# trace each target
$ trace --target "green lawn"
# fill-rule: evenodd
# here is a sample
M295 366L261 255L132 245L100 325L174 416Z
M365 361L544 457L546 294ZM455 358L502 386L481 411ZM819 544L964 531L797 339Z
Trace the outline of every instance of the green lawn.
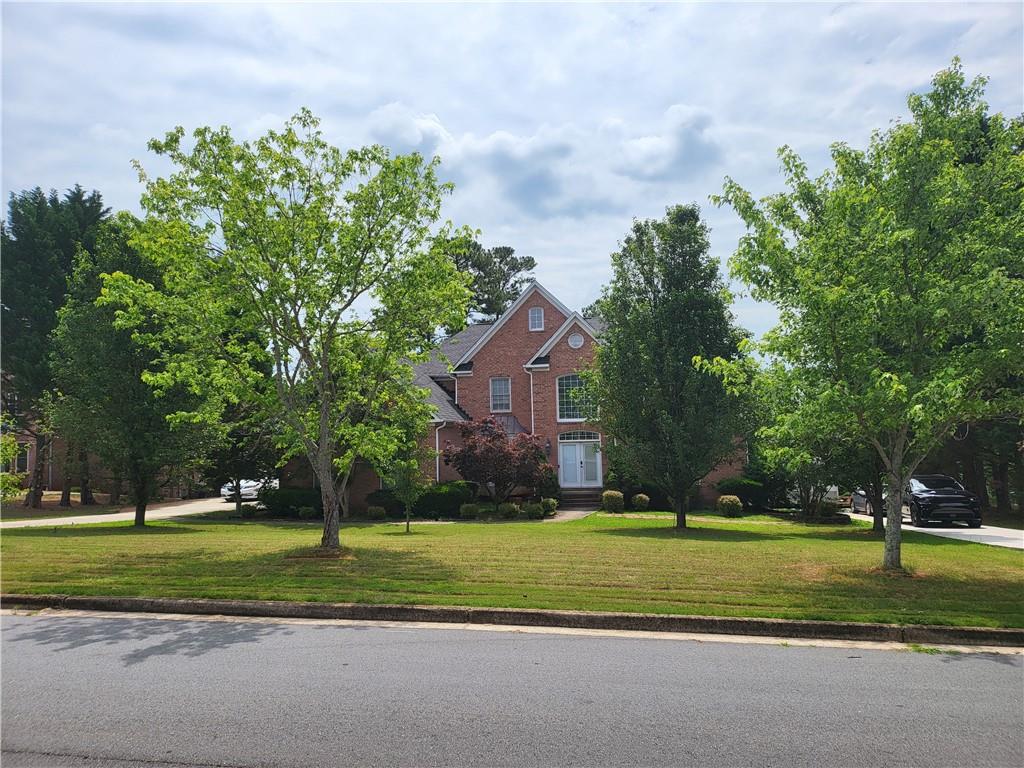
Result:
M913 576L896 578L877 571L883 548L866 523L831 528L783 522L701 518L686 532L676 532L667 518L641 519L599 515L568 523L503 523L415 524L411 535L391 524L345 526L342 531L344 555L330 560L314 556L320 527L301 523L189 521L156 523L139 533L127 524L8 530L0 538L3 592L17 592L408 603L520 607L1019 627L1024 625L1024 553L919 534L907 534L903 557Z

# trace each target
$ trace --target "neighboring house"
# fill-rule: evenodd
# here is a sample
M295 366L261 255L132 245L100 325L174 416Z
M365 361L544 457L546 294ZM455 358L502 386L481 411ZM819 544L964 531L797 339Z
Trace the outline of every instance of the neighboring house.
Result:
M598 494L608 468L601 448L604 438L596 426L585 421L572 391L581 386L579 373L591 363L604 323L571 310L541 285L533 281L501 317L492 323L473 324L442 342L429 361L415 366L415 385L425 388L436 413L423 443L439 453L447 444L460 444L459 424L492 416L511 434L522 432L537 435L555 471L564 494ZM369 465L359 462L353 470L349 486L351 509L360 510L366 507L366 495L380 487L380 479ZM282 474L282 484L308 486L315 483L307 462L291 461ZM436 483L459 479L458 473L438 456L429 471ZM710 482L741 472L741 461L720 465L708 478Z

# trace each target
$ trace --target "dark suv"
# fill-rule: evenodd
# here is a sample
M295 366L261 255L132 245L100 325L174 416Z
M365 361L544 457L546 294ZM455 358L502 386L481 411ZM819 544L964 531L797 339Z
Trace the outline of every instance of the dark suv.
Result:
M912 525L918 526L931 521L965 521L969 527L978 528L982 523L979 499L954 479L944 475L933 474L925 475L913 475L905 494L905 501L909 506Z

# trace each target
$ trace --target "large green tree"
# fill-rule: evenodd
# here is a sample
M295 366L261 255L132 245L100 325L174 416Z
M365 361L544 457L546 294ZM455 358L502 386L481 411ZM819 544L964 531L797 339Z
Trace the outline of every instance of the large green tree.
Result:
M315 116L303 109L282 128L251 142L236 142L228 129L199 128L186 143L181 127L149 146L173 166L171 175L146 181L143 203L148 217L135 242L165 270L163 291L115 274L107 282L108 297L125 309L123 323L130 325L155 312L169 317L178 342L187 344L187 354L169 356L166 369L172 377L150 379L159 387L176 380L222 392L226 398L244 401L258 395L259 368L269 355L273 383L261 406L281 427L280 441L290 453L306 455L320 483L324 509L323 547L339 548L339 516L348 514L348 482L356 457L384 467L402 442L411 419L425 425L430 413L424 392L414 386L411 365L426 357L438 327L457 327L465 321L469 281L455 267L452 254L464 245L465 234L440 221L442 200L452 187L437 180L438 160L425 161L418 155L392 156L380 146L343 151L324 141ZM251 340L266 339L266 349Z
M81 248L53 337L52 367L56 393L50 407L49 418L59 433L87 443L109 469L128 480L135 505L135 525L144 526L147 504L155 497L161 481L195 469L217 439L215 431L202 422L176 419L178 413L202 411L200 394L179 383L157 392L144 378L163 373L159 355L130 331L116 326L116 308L100 301L104 274L117 273L159 288L162 284L161 269L129 243L139 224L128 214L121 214L100 226L93 254ZM158 318L150 318L135 327L134 334L162 336Z
M52 381L49 365L52 349L50 336L57 323L57 312L63 304L77 249L93 250L98 226L108 213L98 192L87 192L77 184L61 197L55 190L45 194L40 187L11 195L7 218L0 227L0 281L3 287L3 298L0 304L0 339L2 343L3 395L5 410L16 415L16 428L35 437L36 445L34 465L30 471L31 486L25 503L36 508L40 505L43 487L43 464L50 435L43 417L44 396L51 389Z
M695 366L694 358L737 360L743 333L734 325L729 295L719 273L718 261L709 254L708 229L696 204L668 207L664 220L636 220L618 252L612 254L613 276L599 301L600 315L607 323L588 384L590 406L604 433L613 439L605 442L614 462L647 485L654 486L668 496L676 513L677 527L685 528L690 494L699 480L737 449L735 438L740 433L743 412L740 401L728 392L719 378Z
M471 276L472 299L469 308L484 321L496 320L517 297L531 277L530 272L537 267L533 257L515 255L514 249L508 246L485 248L473 239L453 252L453 257L458 268Z
M1020 278L1024 239L1024 122L991 113L983 99L983 78L967 83L958 60L953 65L935 76L931 92L908 97L911 119L874 135L864 151L840 143L832 146L833 167L817 178L810 177L803 162L788 147L779 151L789 190L758 201L731 179L717 201L733 206L748 226L731 263L734 275L749 284L754 297L778 305L780 324L763 338L761 351L795 370L820 394L812 408L848 414L860 437L874 447L887 472L888 502L883 567L901 569L901 493L920 462L958 423L997 413L1023 413L1020 382L1024 363L1024 282Z

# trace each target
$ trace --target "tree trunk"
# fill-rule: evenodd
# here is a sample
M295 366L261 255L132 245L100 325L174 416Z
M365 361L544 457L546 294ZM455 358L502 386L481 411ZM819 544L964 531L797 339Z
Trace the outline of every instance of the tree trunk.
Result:
M410 533L411 509L411 505L407 504L405 506L406 523L405 530L406 533Z
M903 478L899 476L899 465L894 465L894 471L887 472L888 490L887 511L883 563L883 570L902 570L901 559L901 539L903 490L904 482Z
M88 455L85 450L80 450L78 455L80 471L80 503L82 506L95 505L96 502L91 489L91 476Z
M879 457L874 455L874 469L867 489L869 501L871 505L873 522L872 529L874 533L884 534L885 528L884 521L885 513L883 493L885 481L884 466Z
M119 505L121 500L122 486L122 477L120 469L115 469L112 474L109 504L114 506Z
M71 492L72 476L71 472L72 456L72 449L70 443L66 447L65 455L62 469L63 473L62 478L62 486L61 497L59 503L60 507L71 507Z
M135 501L135 514L134 525L138 527L145 527L145 515L149 498L149 485L147 481L143 479L137 479L132 482L133 493Z
M47 444L46 438L42 435L36 435L35 455L30 485L24 502L24 506L36 509L41 507L43 491L43 484L44 454Z
M684 529L688 526L686 519L689 506L689 494L684 492L671 498L673 509L676 515L676 529Z
M1017 512L1024 512L1024 454L1019 451L1015 454L1014 467L1014 486L1016 498Z
M240 479L236 478L232 478L231 481L234 485L234 492L235 512L237 516L241 516L242 509L242 499L241 494Z
M993 460L990 464L992 472L993 482L993 487L996 500L996 508L999 513L1009 513L1011 509L1009 474L1009 462L1004 459L1000 460Z
M330 456L319 456L314 466L320 486L323 510L324 524L321 544L322 548L340 549L340 505L338 489L336 484L334 467Z

